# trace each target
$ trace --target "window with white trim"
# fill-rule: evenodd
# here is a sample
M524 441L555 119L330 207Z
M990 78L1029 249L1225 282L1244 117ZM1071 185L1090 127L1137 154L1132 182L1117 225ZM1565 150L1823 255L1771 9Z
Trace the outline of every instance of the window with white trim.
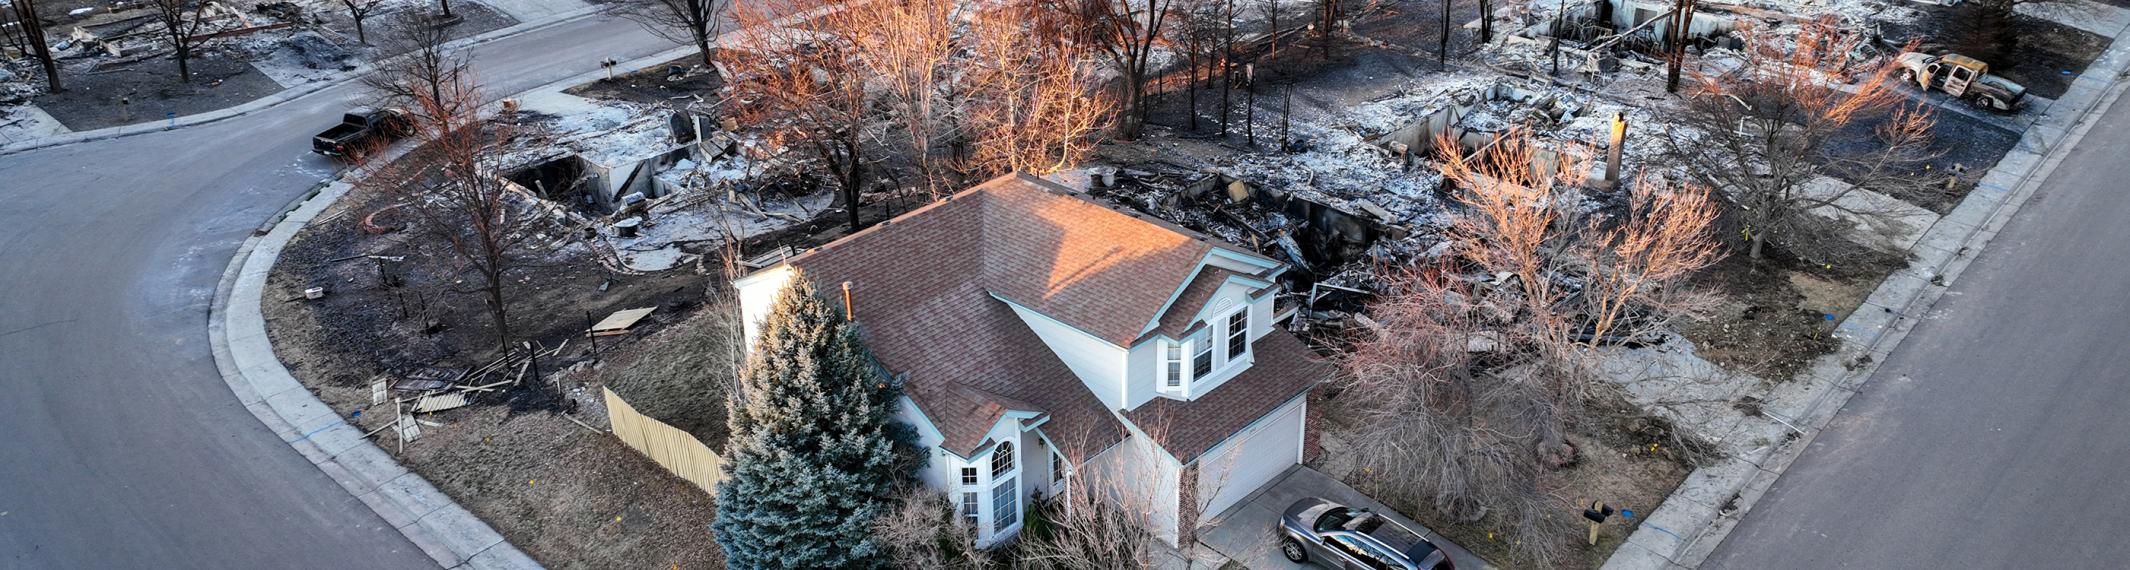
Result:
M1185 381L1183 365L1183 355L1185 351L1185 347L1181 342L1164 340L1162 345L1164 364L1164 386L1171 389L1177 389L1182 387Z
M1214 348L1211 339L1211 326L1202 328L1190 337L1190 342L1195 349L1192 366L1194 379L1199 379L1205 378L1212 374L1214 367Z
M979 496L978 492L971 491L961 493L961 501L959 513L971 527L975 527L978 523Z
M1067 472L1067 460L1062 455L1056 454L1051 454L1052 466L1051 474L1053 483L1060 483L1065 480Z
M1011 472L1015 468L1014 447L1011 442L1000 442L994 451L991 461L991 467L992 477L995 479Z
M992 513L994 532L1001 532L1019 522L1017 501L1018 495L1014 479L1010 479L992 488L993 506Z
M978 470L974 467L962 467L960 470L960 484L967 486L973 486L978 484Z
M1248 336L1249 306L1245 305L1240 309L1229 315L1226 321L1226 343L1227 347L1226 356L1228 361L1232 362L1240 360L1247 354L1249 349Z

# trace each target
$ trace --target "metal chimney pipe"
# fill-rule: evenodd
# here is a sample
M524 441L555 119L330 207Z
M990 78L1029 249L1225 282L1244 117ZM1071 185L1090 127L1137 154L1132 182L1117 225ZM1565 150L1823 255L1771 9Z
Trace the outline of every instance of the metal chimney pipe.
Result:
M844 281L842 284L843 299L846 312L846 320L854 320L854 308L852 302L852 295L851 291L852 285L850 281Z

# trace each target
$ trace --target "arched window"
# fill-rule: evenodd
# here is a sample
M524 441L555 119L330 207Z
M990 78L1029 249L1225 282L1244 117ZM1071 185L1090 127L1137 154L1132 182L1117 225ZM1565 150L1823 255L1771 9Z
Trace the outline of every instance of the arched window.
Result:
M1011 442L1001 442L994 451L991 463L992 477L997 478L1012 471L1015 467L1014 448Z

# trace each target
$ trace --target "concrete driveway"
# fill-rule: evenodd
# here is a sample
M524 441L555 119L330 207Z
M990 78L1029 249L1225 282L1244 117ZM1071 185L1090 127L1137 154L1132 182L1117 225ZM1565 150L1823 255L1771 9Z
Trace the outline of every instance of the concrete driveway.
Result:
M1306 497L1320 497L1354 507L1367 509L1385 516L1418 532L1448 553L1457 567L1467 569L1487 568L1485 562L1474 555L1400 513L1333 478L1306 466L1297 465L1290 468L1278 478L1228 510L1211 518L1209 523L1198 530L1197 539L1209 548L1253 570L1283 570L1319 567L1291 563L1279 554L1277 527L1280 515L1293 502Z

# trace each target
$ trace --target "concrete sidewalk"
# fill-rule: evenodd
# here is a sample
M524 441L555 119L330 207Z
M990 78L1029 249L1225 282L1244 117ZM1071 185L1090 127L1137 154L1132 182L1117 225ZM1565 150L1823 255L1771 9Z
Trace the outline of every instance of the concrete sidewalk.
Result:
M1392 520L1416 531L1448 553L1452 561L1458 568L1477 569L1489 567L1484 560L1406 516L1333 478L1306 466L1295 465L1275 480L1199 528L1197 534L1199 542L1231 560L1254 570L1292 570L1316 567L1291 563L1278 552L1280 537L1276 530L1281 515L1289 505L1302 498L1317 497L1386 515Z

